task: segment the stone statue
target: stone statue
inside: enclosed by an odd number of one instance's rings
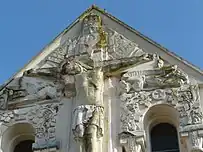
[[[92,152],[96,151],[97,147],[97,139],[103,136],[103,107],[94,105],[81,105],[76,108],[74,112],[74,116],[73,129],[73,133],[75,137],[76,141],[81,141],[82,145],[82,146],[85,150],[85,152]]]
[[[102,68],[96,68],[92,70],[89,70],[78,75],[78,80],[83,84],[77,84],[76,88],[77,92],[77,97],[81,97],[77,100],[83,100],[80,104],[82,105],[77,106],[74,112],[73,132],[76,140],[82,141],[82,145],[85,150],[85,152],[95,152],[97,148],[97,144],[98,138],[102,137],[103,135],[103,98],[103,73],[101,69]]]
[[[163,67],[164,66],[164,62],[160,57],[158,54],[153,54],[153,59],[156,63],[156,64],[155,68],[159,68],[159,69]]]
[[[98,148],[98,138],[103,137],[103,110],[104,112],[103,105],[103,73],[102,68],[94,68],[80,62],[77,57],[72,59],[67,60],[61,67],[61,76],[64,82],[64,92],[65,96],[71,95],[71,89],[75,93],[76,107],[74,111],[73,125],[72,130],[75,137],[75,140],[80,142],[83,150],[86,152],[96,152]]]
[[[178,69],[177,65],[173,65],[169,66],[166,66],[161,68],[161,71],[162,69],[164,73],[157,76],[157,78],[161,78],[160,81],[161,79],[161,83],[170,84],[168,85],[172,85],[179,84],[177,85],[188,84],[189,82],[188,77],[184,72],[179,69]]]
[[[87,103],[90,104],[100,105],[104,104],[102,102],[102,97],[103,81],[103,71],[102,73],[101,68],[97,68],[97,69],[92,70],[88,72],[83,75],[84,77],[83,87],[84,89],[87,100]]]
[[[93,54],[97,44],[100,40],[100,35],[99,31],[101,27],[101,20],[100,16],[93,14],[88,14],[83,20],[83,25],[82,32],[79,39],[77,50],[80,53],[86,53],[88,54],[91,59]]]

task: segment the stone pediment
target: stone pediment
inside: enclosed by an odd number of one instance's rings
[[[182,85],[189,84],[191,78],[200,83],[203,79],[203,76],[201,71],[177,57],[177,56],[167,53],[165,49],[152,42],[142,35],[123,24],[121,22],[105,12],[93,6],[82,15],[69,27],[64,31],[37,56],[18,73],[13,78],[9,83],[5,84],[0,92],[0,105],[1,109],[6,109],[8,104],[15,105],[19,102],[25,101],[28,103],[32,103],[37,101],[52,100],[58,100],[64,97],[70,98],[74,97],[76,90],[74,84],[74,76],[81,73],[85,73],[92,70],[100,68],[104,71],[104,76],[109,77],[113,76],[122,77],[122,85],[130,85],[126,88],[137,90],[147,90],[160,88],[179,87]],[[125,33],[120,29],[125,29]],[[183,70],[188,72],[183,72]]]
[[[13,77],[19,77],[26,71],[30,69],[47,68],[54,67],[58,67],[60,63],[64,61],[65,58],[72,56],[77,56],[86,53],[93,59],[97,58],[97,60],[106,60],[126,58],[136,56],[140,56],[146,53],[153,54],[157,54],[166,62],[172,65],[176,65],[180,68],[187,72],[192,77],[199,81],[203,81],[202,71],[190,64],[173,53],[162,47],[137,31],[131,28],[111,15],[95,6],[93,6],[85,12],[60,34],[48,45],[33,59],[22,69]],[[96,55],[98,51],[101,47],[105,52],[100,56]],[[92,17],[88,18],[89,14],[94,14]],[[92,20],[97,19],[94,21]]]

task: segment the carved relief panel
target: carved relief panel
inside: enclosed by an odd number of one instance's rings
[[[33,148],[34,150],[38,150],[46,148],[54,148],[58,149],[59,148],[59,144],[56,140],[56,133],[55,135],[56,129],[56,122],[57,114],[60,108],[60,104],[54,103],[52,104],[39,105],[27,108],[20,109],[8,111],[1,111],[0,116],[1,117],[0,121],[9,126],[13,126],[11,125],[14,124],[24,122],[32,124],[32,125],[35,129],[35,143],[33,144]]]
[[[158,67],[152,70],[137,71],[128,70],[131,72],[126,71],[122,76],[120,82],[119,90],[121,103],[121,113],[120,117],[121,127],[121,132],[126,133],[135,138],[140,135],[140,132],[143,132],[143,140],[145,133],[143,123],[144,117],[149,108],[155,105],[160,104],[164,104],[169,105],[175,108],[179,113],[179,128],[180,132],[184,132],[188,132],[188,137],[191,141],[192,136],[190,134],[197,131],[198,129],[194,127],[202,124],[202,120],[203,116],[202,111],[200,104],[200,100],[199,91],[198,85],[193,85],[189,83],[188,76],[176,66],[163,66],[162,68]],[[191,128],[187,131],[184,128],[188,126],[193,126],[191,130]],[[202,137],[197,137],[196,145],[198,145],[201,140],[197,140]],[[192,147],[198,147],[193,144]]]
[[[197,150],[202,148],[202,134],[203,126],[201,126],[203,115],[200,106],[200,100],[198,86],[190,83],[187,74],[185,73],[175,65],[170,65],[166,63],[156,54],[149,54],[137,44],[115,31],[109,28],[104,25],[100,16],[96,14],[91,13],[85,15],[80,19],[81,29],[78,36],[67,40],[48,55],[36,68],[25,71],[22,77],[14,79],[7,86],[0,90],[0,110],[7,110],[9,105],[13,104],[19,106],[18,102],[26,101],[26,104],[37,102],[40,103],[44,102],[48,103],[59,102],[56,104],[46,104],[29,108],[23,110],[1,111],[0,121],[7,124],[15,122],[27,121],[35,127],[36,131],[36,139],[33,148],[38,149],[45,147],[58,147],[55,135],[56,125],[56,119],[59,108],[59,104],[62,98],[75,99],[72,121],[72,130],[75,140],[81,143],[86,152],[95,152],[98,147],[98,141],[105,135],[104,124],[104,106],[103,95],[104,79],[114,76],[121,79],[118,86],[120,102],[120,122],[121,126],[120,131],[119,138],[121,146],[128,152],[144,152],[146,147],[145,132],[143,124],[144,115],[151,106],[159,104],[165,104],[175,108],[179,113],[180,128],[181,137],[187,137],[190,141],[192,147]],[[77,78],[82,80],[80,84]]]

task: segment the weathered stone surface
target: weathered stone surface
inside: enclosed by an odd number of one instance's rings
[[[56,133],[55,135],[56,127],[56,119],[60,106],[59,104],[47,104],[45,105],[39,105],[28,108],[21,109],[1,112],[0,117],[1,115],[0,121],[6,124],[11,124],[15,123],[28,122],[35,128],[35,143],[33,144],[33,148],[36,149],[40,149],[58,147],[58,143],[56,140]]]
[[[89,126],[93,125],[97,127],[96,134],[98,138],[102,137],[104,133],[104,131],[103,124],[104,126],[103,119],[104,111],[103,107],[94,105],[80,105],[82,106],[78,106],[74,111],[73,125],[72,128],[76,140],[84,140],[84,139],[87,135],[88,126]]]
[[[104,23],[107,19],[99,13],[92,12],[84,15],[78,21],[78,28],[74,34],[67,34],[64,32],[59,45],[54,45],[53,50],[46,50],[42,59],[31,66],[26,67],[22,75],[18,75],[0,90],[0,123],[8,126],[17,123],[30,123],[35,129],[35,142],[33,146],[34,151],[45,151],[46,149],[55,151],[59,150],[73,152],[77,151],[84,152],[92,152],[113,151],[120,151],[122,147],[125,152],[142,152],[149,150],[150,140],[149,130],[151,126],[144,126],[145,116],[149,109],[156,105],[166,105],[171,107],[177,111],[177,115],[178,121],[175,126],[179,132],[181,143],[180,147],[184,147],[189,151],[202,151],[202,132],[203,128],[202,117],[202,91],[198,86],[196,79],[189,75],[191,72],[186,71],[178,66],[171,64],[174,62],[164,60],[158,53],[150,53],[151,49],[145,51],[144,47],[136,43],[138,41],[131,40],[126,37]],[[117,79],[116,87],[108,88],[111,79]],[[57,136],[56,129],[57,124],[64,132]],[[63,102],[64,106],[61,113],[59,113],[60,106]],[[56,122],[58,115],[60,122]]]

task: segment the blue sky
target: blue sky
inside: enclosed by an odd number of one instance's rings
[[[0,84],[1,84],[13,75],[21,68],[46,45],[53,39],[85,10],[93,4],[105,9],[114,16],[118,18],[150,38],[202,69],[203,67],[203,52],[202,48],[203,40],[203,0],[6,0],[0,2]]]

